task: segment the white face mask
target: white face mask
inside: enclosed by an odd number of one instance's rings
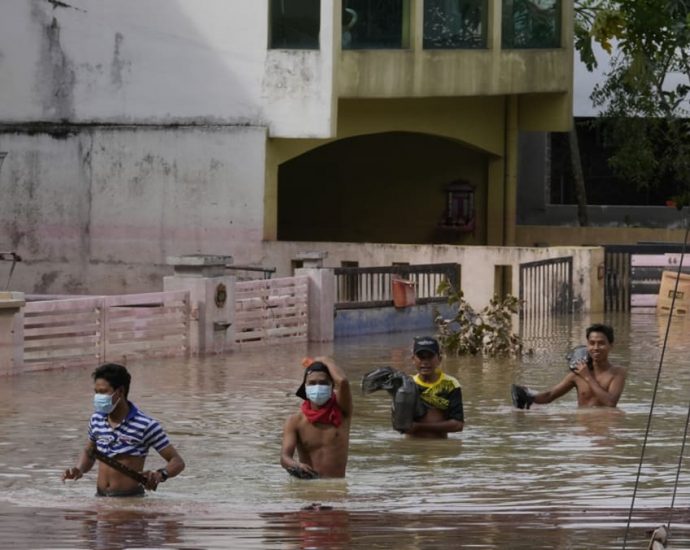
[[[112,401],[113,395],[109,394],[105,394],[95,393],[93,400],[94,406],[94,410],[99,413],[106,414],[110,414],[118,404],[119,398],[114,404]]]
[[[317,385],[310,385],[305,387],[307,399],[313,403],[318,406],[320,406],[327,402],[330,398],[332,394],[332,387],[329,385],[325,385],[319,384]]]

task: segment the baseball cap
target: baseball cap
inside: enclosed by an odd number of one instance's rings
[[[440,355],[440,346],[438,342],[435,338],[427,336],[423,336],[419,337],[415,337],[413,347],[413,354],[416,355],[422,351],[428,351],[433,353],[436,355]]]

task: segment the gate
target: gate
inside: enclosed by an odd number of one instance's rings
[[[645,298],[651,296],[656,298],[661,282],[661,274],[664,268],[661,264],[639,261],[637,266],[633,266],[632,256],[641,257],[677,253],[682,252],[682,245],[670,243],[642,243],[633,245],[605,245],[605,310],[625,312],[630,311],[631,306],[644,306],[655,305]]]
[[[573,309],[573,256],[520,264],[519,289],[519,297],[521,301],[520,318],[528,320],[541,318],[560,313],[571,313]]]

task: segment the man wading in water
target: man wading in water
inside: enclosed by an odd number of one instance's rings
[[[304,400],[299,412],[290,416],[284,426],[280,463],[290,474],[300,478],[341,478],[345,476],[348,454],[350,425],[353,407],[349,382],[343,372],[330,358],[318,358],[306,366],[303,382],[295,394]],[[296,449],[299,461],[293,458]]]
[[[65,470],[62,476],[63,483],[66,479],[79,479],[93,467],[95,460],[94,451],[99,452],[132,471],[137,480],[113,467],[101,462],[98,469],[97,496],[139,496],[144,494],[144,489],[155,490],[159,484],[183,471],[185,463],[171,443],[159,423],[146,415],[127,399],[131,377],[123,365],[108,363],[97,368],[93,373],[95,394],[94,399],[94,413],[91,417],[88,430],[89,441],[82,452],[77,466]],[[167,463],[165,467],[154,471],[143,471],[145,460],[150,447],[154,448]]]
[[[578,407],[595,406],[616,407],[623,390],[626,377],[626,369],[614,366],[608,360],[610,350],[614,340],[614,332],[610,326],[602,324],[594,324],[586,329],[587,351],[591,361],[583,359],[571,367],[572,372],[568,373],[561,382],[544,392],[537,393],[522,386],[513,386],[513,398],[515,405],[519,408],[529,408],[532,403],[545,404],[552,402],[575,388],[578,396]]]
[[[412,437],[429,438],[447,438],[449,432],[461,432],[464,427],[464,417],[461,387],[457,379],[444,373],[440,367],[441,359],[439,342],[431,337],[414,337],[413,350],[413,360],[417,373],[413,378],[419,390],[419,398],[426,407],[426,412],[422,417],[414,421],[411,428],[404,433]]]

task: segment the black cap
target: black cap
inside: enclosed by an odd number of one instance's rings
[[[428,351],[433,353],[436,355],[440,355],[440,346],[438,342],[435,338],[427,336],[420,337],[415,337],[413,347],[413,354],[416,355],[422,351]]]
[[[305,400],[307,400],[305,385],[307,376],[314,372],[325,372],[330,377],[330,372],[325,364],[317,361],[318,362],[313,362],[305,369],[302,383],[296,392],[297,396]]]

